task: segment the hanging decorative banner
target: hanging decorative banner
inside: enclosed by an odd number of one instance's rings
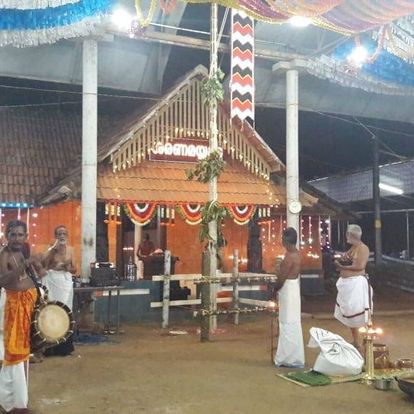
[[[230,87],[231,93],[231,118],[236,116],[243,120],[249,117],[254,121],[254,23],[253,19],[243,12],[232,9],[232,31],[231,42],[232,40],[231,73]]]
[[[62,6],[66,4],[79,3],[80,0],[0,0],[0,8],[17,9],[36,9]]]
[[[50,7],[38,7],[29,9],[21,8],[0,8],[0,46],[4,46],[9,45],[17,47],[37,46],[41,44],[54,43],[61,39],[92,35],[96,30],[96,24],[100,23],[103,16],[109,13],[114,3],[114,0],[80,0],[76,2],[69,1],[54,1],[48,1],[31,2],[39,5],[50,4]],[[28,5],[32,3],[27,0],[23,4]],[[3,7],[8,3],[3,1]]]
[[[401,59],[395,55],[390,53],[385,50],[381,50],[374,62],[364,62],[361,68],[361,71],[372,77],[376,78],[380,81],[394,86],[394,88],[399,86],[408,93],[406,86],[414,87],[414,77],[412,65]],[[340,62],[346,62],[347,58],[353,50],[354,46],[353,42],[347,42],[335,49],[335,50],[331,56]],[[377,49],[376,43],[369,40],[365,39],[363,45],[369,53],[373,53],[373,51]]]
[[[253,216],[256,211],[256,206],[252,205],[246,205],[242,206],[228,206],[227,209],[232,217],[236,223],[240,225],[244,225],[248,223]]]
[[[156,203],[124,203],[124,209],[126,213],[134,223],[138,225],[143,226],[149,223],[153,217],[155,213],[156,209]]]
[[[410,16],[398,20],[387,26],[385,30],[384,42],[384,49],[406,62],[410,64],[414,64],[414,18]],[[377,41],[380,39],[381,31],[374,31],[372,34],[372,38]]]
[[[200,204],[196,204],[184,203],[177,206],[178,211],[188,224],[192,225],[196,225],[200,223],[202,219],[201,211],[202,205]]]
[[[351,71],[348,65],[344,64],[344,60],[339,60],[328,56],[322,55],[321,57],[308,61],[306,69],[308,73],[319,78],[328,80],[346,87],[351,87],[361,89],[367,92],[387,95],[414,96],[414,88],[394,82],[384,80],[385,76],[381,78],[365,72],[365,65],[359,71]],[[397,77],[406,84],[411,74],[408,72],[403,73],[402,63],[406,63],[401,61],[399,65],[401,70],[394,72],[391,76]],[[379,67],[382,57],[381,55],[375,63],[367,66],[372,67],[368,70],[372,73]],[[382,72],[387,72],[390,76],[389,70],[383,67]],[[394,55],[393,58],[398,59]]]
[[[346,35],[350,35],[375,29],[383,25],[388,24],[402,17],[409,16],[414,12],[414,1],[408,0],[295,0],[214,0],[218,4],[243,11],[252,18],[270,23],[285,23],[292,17],[296,16],[309,18],[311,24]],[[191,3],[206,3],[212,0],[186,0]]]

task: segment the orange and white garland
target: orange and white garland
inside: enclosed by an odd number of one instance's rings
[[[248,223],[255,213],[256,211],[256,206],[252,205],[246,205],[242,206],[228,206],[227,209],[230,214],[235,222],[240,225],[244,225]]]
[[[153,217],[155,213],[157,204],[155,203],[134,203],[125,203],[124,208],[126,213],[134,223],[138,225],[143,226],[149,223]]]
[[[192,225],[196,225],[200,223],[202,219],[202,216],[201,211],[202,205],[200,204],[183,203],[177,206],[178,210],[186,222],[188,224]]]
[[[157,203],[135,203],[131,202],[124,204],[124,209],[126,213],[133,222],[138,225],[143,226],[149,223],[156,213],[157,207]],[[187,224],[194,225],[200,224],[202,220],[202,204],[188,203],[181,203],[175,207]],[[257,208],[253,205],[233,206],[235,205],[226,207],[231,217],[232,217],[236,224],[243,225],[247,224],[253,217]],[[161,225],[173,225],[175,220],[174,209],[170,206],[161,206],[160,211]]]

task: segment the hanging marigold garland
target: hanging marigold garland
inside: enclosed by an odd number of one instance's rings
[[[151,0],[150,5],[150,6],[147,17],[144,17],[143,9],[141,0],[135,0],[135,7],[137,14],[138,20],[141,27],[142,28],[149,26],[152,21],[156,11],[157,7],[157,1],[155,0]]]
[[[134,223],[138,225],[143,226],[149,223],[153,217],[156,210],[156,203],[124,203],[124,209],[126,213]]]
[[[202,205],[200,204],[183,203],[179,205],[178,204],[177,208],[179,212],[186,222],[187,223],[191,225],[197,225],[201,223],[202,217],[201,211]]]
[[[230,214],[235,222],[240,225],[244,225],[248,223],[253,216],[256,211],[256,206],[252,205],[246,205],[242,206],[228,206],[227,208]]]

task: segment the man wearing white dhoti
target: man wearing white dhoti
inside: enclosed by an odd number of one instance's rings
[[[4,352],[0,374],[0,405],[5,412],[12,413],[28,413],[28,363],[30,351],[30,336],[31,318],[37,297],[37,292],[30,273],[37,273],[41,278],[45,273],[40,262],[40,257],[32,256],[27,259],[24,255],[24,247],[27,237],[27,223],[17,220],[13,220],[8,223],[6,227],[7,246],[0,253],[0,285],[3,289],[2,298],[4,302],[4,312],[2,317],[3,327],[3,338]]]
[[[278,346],[274,360],[275,366],[294,367],[303,367],[305,361],[301,319],[300,274],[301,260],[299,251],[296,246],[297,242],[297,231],[291,227],[283,231],[282,242],[286,250],[285,256],[280,265],[280,267],[277,271],[278,283],[280,289],[278,293],[279,299],[279,331]]]
[[[373,293],[368,281],[366,274],[366,267],[369,256],[369,249],[361,240],[362,232],[361,227],[357,225],[349,225],[346,232],[347,243],[351,244],[351,248],[338,260],[335,263],[340,272],[340,277],[336,284],[338,291],[334,315],[336,319],[351,329],[353,340],[353,344],[358,350],[362,349],[359,337],[359,328],[366,325],[368,316],[368,310],[372,308],[372,297]]]
[[[45,253],[43,259],[43,264],[47,270],[47,274],[42,281],[48,290],[48,296],[49,300],[53,300],[60,301],[72,310],[73,302],[73,284],[72,275],[76,273],[76,269],[74,265],[73,252],[73,248],[67,244],[68,240],[68,231],[65,226],[61,225],[55,228],[55,242]],[[72,335],[63,343],[48,349],[45,352],[45,356],[65,356],[70,354],[74,351]]]

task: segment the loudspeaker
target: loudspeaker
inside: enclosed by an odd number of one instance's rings
[[[117,286],[121,284],[121,280],[117,273],[115,268],[114,268],[112,263],[98,263],[100,262],[92,264],[91,270],[90,285],[95,287],[112,286]]]

